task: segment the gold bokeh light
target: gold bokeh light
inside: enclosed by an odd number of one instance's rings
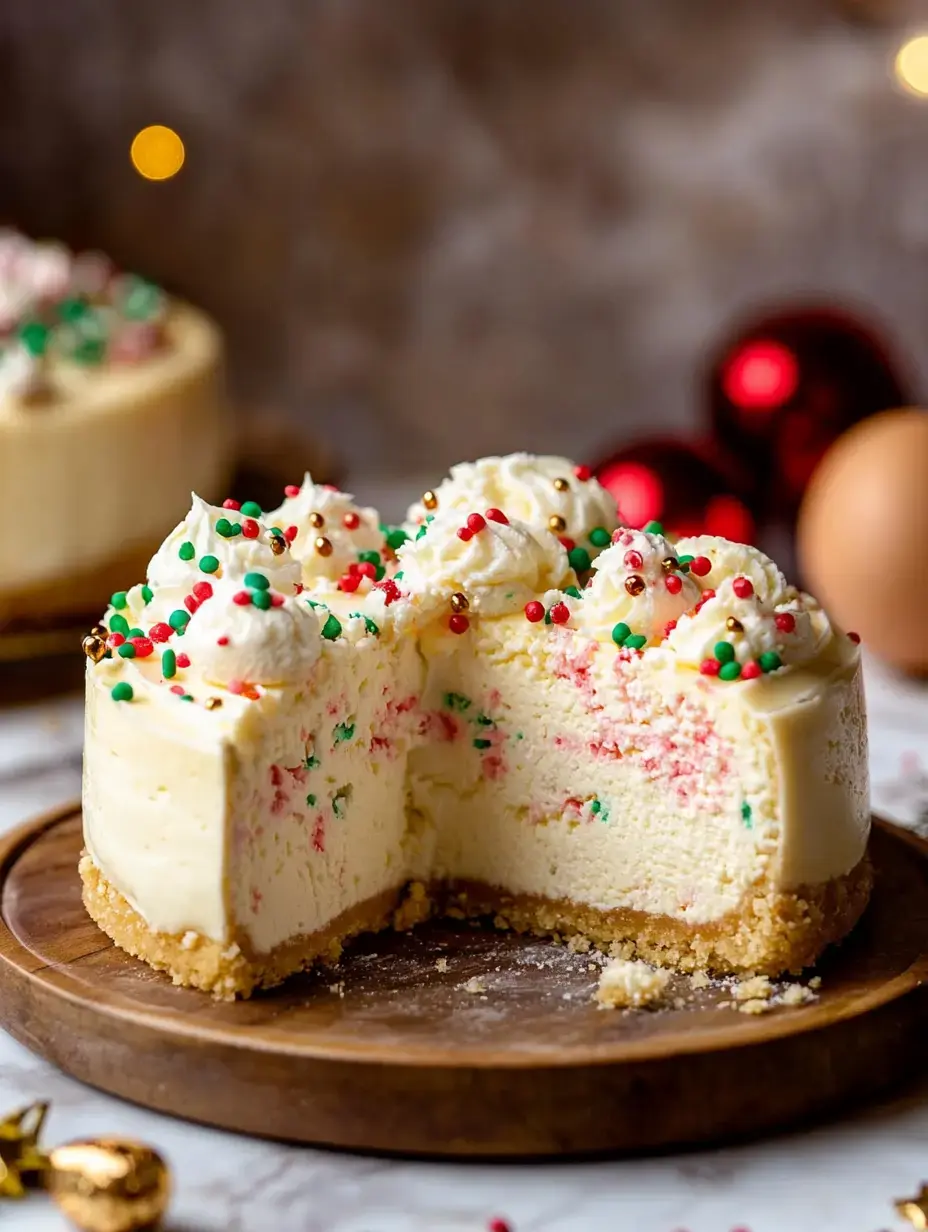
[[[131,161],[137,172],[145,178],[151,180],[166,180],[177,174],[183,165],[185,158],[185,150],[183,142],[179,135],[171,128],[161,125],[150,125],[138,132],[133,139],[130,149]]]
[[[895,59],[895,74],[900,84],[910,92],[921,97],[928,97],[928,34],[920,34],[908,38],[899,49]]]

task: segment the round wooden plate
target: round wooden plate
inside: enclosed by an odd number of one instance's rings
[[[909,1072],[920,1049],[926,1004],[922,987],[928,968],[928,866],[919,840],[878,821],[872,847],[877,876],[873,903],[851,939],[821,963],[822,993],[814,1003],[753,1018],[717,1004],[730,998],[722,987],[694,992],[685,977],[677,977],[678,1008],[654,1012],[602,1012],[590,1000],[598,978],[589,956],[536,940],[448,922],[425,925],[411,934],[385,934],[357,942],[337,969],[307,975],[245,1003],[218,1003],[198,992],[181,989],[113,946],[83,912],[76,866],[81,844],[79,809],[71,807],[19,829],[0,846],[0,1021],[16,1038],[79,1079],[159,1111],[252,1134],[358,1149],[448,1156],[526,1156],[635,1151],[757,1134],[831,1112],[841,1105],[883,1090]]]

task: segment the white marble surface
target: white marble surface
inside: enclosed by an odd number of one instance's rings
[[[53,1100],[48,1141],[105,1133],[132,1134],[165,1151],[175,1170],[177,1188],[169,1227],[172,1232],[482,1232],[491,1216],[505,1216],[514,1232],[825,1232],[875,1232],[904,1226],[894,1217],[891,1198],[912,1193],[928,1172],[928,1080],[890,1100],[829,1126],[749,1145],[634,1161],[504,1166],[399,1162],[269,1144],[194,1127],[123,1104],[75,1083],[0,1033],[0,1112],[41,1096]],[[79,794],[80,701],[76,700],[0,714],[0,830]],[[928,690],[867,666],[875,807],[903,822],[928,826]],[[24,1232],[63,1232],[64,1224],[46,1201],[35,1197],[24,1204],[0,1204],[0,1228]]]

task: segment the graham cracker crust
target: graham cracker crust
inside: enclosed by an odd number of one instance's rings
[[[432,915],[441,914],[462,918],[491,917],[496,927],[551,937],[583,936],[602,948],[685,972],[709,970],[722,974],[777,976],[811,966],[827,946],[845,938],[865,909],[872,887],[872,870],[867,856],[847,874],[828,883],[787,893],[758,887],[746,898],[742,909],[708,925],[689,925],[674,919],[624,908],[605,911],[566,900],[550,900],[532,895],[514,895],[484,884],[460,882],[427,886],[417,882],[385,892],[342,913],[323,930],[291,940],[264,956],[248,952],[247,942],[225,946],[195,933],[171,934],[154,932],[84,853],[80,862],[84,905],[94,921],[120,948],[171,976],[174,984],[202,988],[221,1000],[248,996],[257,988],[274,986],[290,975],[319,963],[336,963],[346,940],[360,933],[409,928]]]

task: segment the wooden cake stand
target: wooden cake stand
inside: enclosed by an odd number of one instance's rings
[[[74,805],[25,826],[0,845],[0,1021],[18,1040],[82,1081],[159,1111],[246,1133],[354,1149],[447,1156],[534,1156],[637,1151],[755,1135],[821,1116],[887,1088],[910,1072],[922,1047],[926,1004],[922,986],[928,969],[928,845],[885,823],[876,822],[872,850],[877,876],[873,903],[850,940],[821,963],[822,991],[814,1003],[753,1018],[717,1004],[731,996],[721,987],[694,992],[685,978],[677,977],[679,1007],[655,1012],[604,1012],[590,1001],[599,970],[587,956],[536,940],[453,923],[429,924],[410,934],[386,934],[356,942],[337,969],[297,978],[248,1002],[216,1003],[203,993],[181,989],[113,946],[83,912],[76,866],[81,847],[80,812]]]

